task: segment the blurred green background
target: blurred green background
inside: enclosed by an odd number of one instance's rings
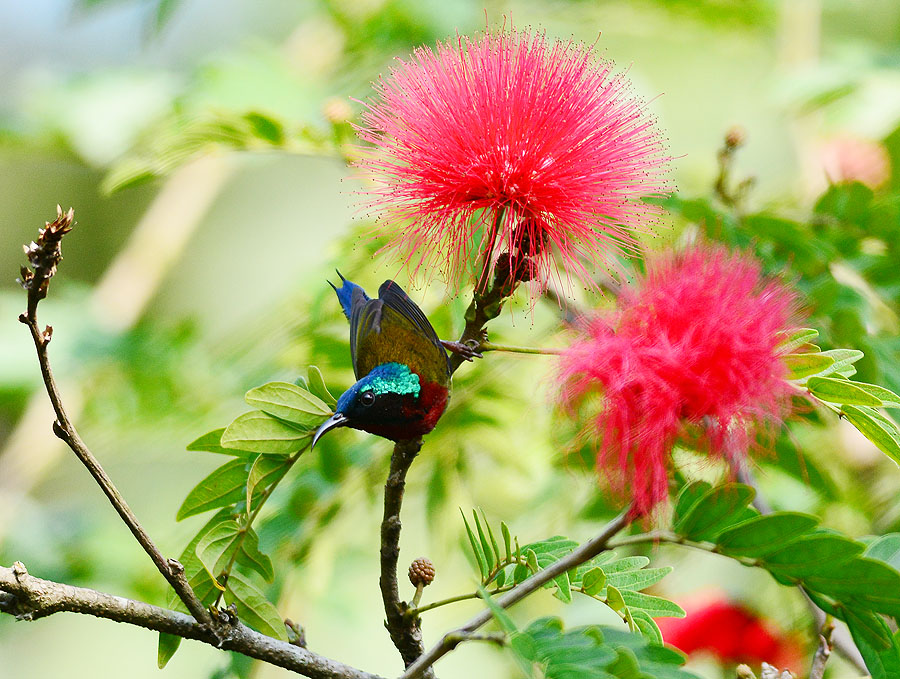
[[[181,498],[221,460],[183,450],[188,442],[243,412],[242,393],[261,382],[294,378],[314,362],[337,393],[351,381],[345,326],[325,280],[335,267],[370,288],[403,271],[371,256],[372,244],[356,235],[365,224],[355,207],[350,125],[373,80],[416,46],[506,22],[589,43],[627,72],[667,135],[680,197],[665,225],[670,238],[716,221],[716,209],[738,220],[714,236],[757,248],[769,268],[799,279],[827,344],[865,349],[862,377],[899,389],[897,315],[900,296],[898,202],[900,135],[900,5],[894,0],[683,0],[607,1],[201,0],[0,0],[0,415],[0,563],[22,560],[35,575],[163,603],[163,582],[72,455],[55,441],[28,333],[16,320],[25,298],[14,282],[26,244],[60,204],[75,207],[78,229],[64,243],[65,259],[40,318],[56,328],[50,354],[77,426],[165,553],[176,555],[203,521],[174,522]],[[481,506],[492,521],[506,520],[525,542],[560,533],[583,540],[611,510],[581,456],[563,456],[565,435],[552,417],[552,364],[542,358],[493,356],[457,377],[452,409],[412,470],[404,518],[401,565],[424,553],[438,565],[432,599],[472,590],[477,577],[463,554],[458,507]],[[400,663],[383,627],[375,556],[388,443],[345,430],[302,459],[268,506],[259,534],[281,574],[271,592],[283,614],[304,624],[312,649],[391,677]],[[829,422],[797,425],[779,444],[791,451],[764,461],[760,481],[775,507],[813,511],[853,536],[894,529],[900,524],[900,474],[853,431]],[[75,615],[58,615],[31,625],[0,617],[0,677],[157,677],[155,634]],[[691,596],[708,583],[764,613],[777,605],[779,626],[806,634],[805,607],[764,575],[723,561],[659,550],[655,562],[686,562],[663,584],[669,597]],[[186,643],[162,674],[172,677],[281,676],[285,671],[248,665],[200,644]],[[493,327],[494,338],[522,344],[559,344],[557,311],[549,306],[528,317],[522,300]],[[722,138],[737,124],[747,137],[731,173],[757,180],[736,211],[712,196]],[[516,676],[506,656],[493,649],[470,645],[441,661],[441,677]],[[459,333],[464,305],[436,284],[414,293],[445,338]],[[573,624],[609,619],[589,601],[567,607],[539,595],[521,606],[523,619],[554,612]],[[470,602],[431,613],[423,625],[428,642],[478,608]],[[862,180],[824,201],[818,199],[830,182]],[[699,659],[694,667],[711,677],[721,676],[712,661]]]

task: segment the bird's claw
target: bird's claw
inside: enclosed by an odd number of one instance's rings
[[[481,344],[476,340],[472,339],[465,342],[461,342],[441,340],[441,344],[449,351],[460,356],[465,360],[471,362],[475,358],[483,358],[483,354],[477,350]]]

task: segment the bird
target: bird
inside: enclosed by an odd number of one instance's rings
[[[329,281],[350,324],[350,351],[356,382],[339,397],[335,409],[335,413],[318,428],[312,440],[313,447],[322,435],[335,428],[350,427],[371,433],[393,441],[414,439],[430,432],[445,411],[449,401],[451,385],[451,364],[444,345],[425,315],[396,282],[387,279],[379,288],[377,298],[371,299],[362,287],[348,280],[338,271],[342,284],[339,288]]]

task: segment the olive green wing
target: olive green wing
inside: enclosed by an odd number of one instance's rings
[[[427,381],[449,386],[450,380],[449,359],[436,333],[425,315],[397,284],[388,279],[379,289],[379,299],[365,300],[363,294],[354,294],[351,303],[351,352],[355,373],[358,379],[367,374],[376,366],[390,362],[405,364]]]

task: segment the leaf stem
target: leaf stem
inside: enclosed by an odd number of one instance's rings
[[[463,601],[482,598],[478,592],[463,594],[436,601],[429,604],[410,609],[405,613],[409,617],[415,617],[425,612],[447,605]],[[509,591],[514,588],[514,585],[509,585],[492,590],[487,593],[494,595]]]
[[[237,540],[238,545],[220,574],[223,579],[221,583],[222,588],[217,588],[218,592],[214,607],[218,607],[224,594],[228,579],[234,566],[247,534],[252,527],[252,523],[257,517],[266,501],[272,494],[275,488],[285,477],[302,453],[307,450],[308,445],[287,458],[285,462],[288,468],[280,477],[263,490],[256,505],[249,514],[245,514],[245,521],[240,530],[240,535]]]
[[[482,341],[476,351],[483,352],[494,351],[501,352],[525,354],[546,355],[561,355],[565,349],[557,348],[550,348],[528,347],[500,344],[487,341]]]

